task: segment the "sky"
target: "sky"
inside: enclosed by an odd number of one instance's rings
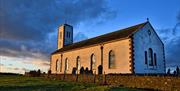
[[[75,42],[100,35],[131,26],[140,23],[145,22],[148,17],[150,22],[162,40],[165,45],[166,67],[173,67],[180,66],[180,5],[180,0],[0,0],[0,72],[24,73],[25,71],[34,70],[40,69],[46,73],[49,68],[50,58],[50,54],[57,49],[57,30],[60,25],[64,23],[67,23],[73,26],[74,30],[74,40]]]

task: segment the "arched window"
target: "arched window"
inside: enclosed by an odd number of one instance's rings
[[[157,62],[156,53],[154,53],[154,65],[157,66]]]
[[[56,71],[59,72],[60,70],[60,60],[57,59],[56,62]]]
[[[65,61],[65,71],[68,70],[68,58],[66,58]]]
[[[147,64],[147,51],[145,51],[145,64]]]
[[[80,57],[78,56],[76,60],[76,66],[77,70],[80,70],[81,65],[80,62]]]
[[[62,32],[60,32],[60,39],[62,39]]]
[[[66,33],[66,37],[68,38],[68,30]]]
[[[115,55],[113,51],[111,50],[109,53],[109,68],[115,68]]]
[[[96,69],[96,62],[95,55],[93,53],[91,56],[90,69],[92,70]]]
[[[153,52],[152,48],[149,48],[149,53],[148,51],[149,55],[148,53],[149,57],[149,59],[148,57],[149,61],[149,66],[153,66]]]

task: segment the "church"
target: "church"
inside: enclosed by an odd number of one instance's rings
[[[61,25],[58,29],[57,50],[55,50],[52,54],[51,52],[50,65],[50,69],[52,74],[80,74],[80,70],[83,69],[89,70],[94,74],[163,74],[166,72],[165,59],[164,45],[160,38],[157,34],[155,30],[152,26],[149,21],[147,21],[142,23],[122,29],[109,33],[92,38],[84,40],[79,42],[73,43],[73,28],[71,25],[65,24]]]

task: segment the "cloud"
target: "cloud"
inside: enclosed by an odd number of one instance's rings
[[[25,68],[21,68],[15,67],[16,68],[10,67],[7,68],[15,71],[27,72],[31,70]],[[23,74],[24,74],[24,73],[23,72]]]
[[[40,43],[34,44],[26,42],[13,41],[9,40],[0,40],[0,55],[3,56],[18,57],[22,57],[20,58],[27,57],[40,58],[44,58],[48,57],[49,54],[48,53],[49,50],[47,49],[42,49],[44,48],[43,45],[44,44],[38,44]],[[47,48],[49,48],[48,46]]]
[[[0,63],[0,66],[4,66],[5,65]]]
[[[41,58],[31,58],[33,57],[26,58],[28,57],[24,58],[14,57],[9,57],[3,56],[1,57],[2,61],[1,59],[1,64],[2,64],[4,65],[0,67],[2,68],[1,72],[8,72],[19,73],[23,73],[31,70],[35,70],[39,69],[44,72],[47,72],[50,66],[49,67],[50,63],[49,59],[44,59],[44,60]]]
[[[8,64],[8,66],[13,66],[13,64]]]
[[[23,68],[21,69],[26,72],[31,71],[29,69]]]
[[[109,19],[115,18],[116,14],[116,12],[110,8],[105,0],[76,0],[74,1],[68,0],[17,0],[0,0],[0,34],[0,55],[14,57],[23,57],[44,58],[48,59],[50,53],[54,51],[56,47],[57,29],[58,26],[66,21],[66,22],[71,24],[75,26],[80,23],[86,22],[90,22],[93,23],[97,20],[101,21],[105,21]]]
[[[1,66],[1,72],[12,73],[16,73],[25,74],[23,73],[27,72],[31,70],[24,68],[13,67]]]
[[[81,32],[78,32],[74,38],[73,40],[74,42],[78,42],[84,40],[89,38],[83,33]]]
[[[158,31],[164,42],[165,46],[166,62],[167,67],[171,67],[180,66],[180,31],[179,33],[180,29],[180,13],[179,11],[177,18],[177,22],[172,29],[162,29]]]
[[[22,63],[27,64],[37,65],[35,66],[39,67],[45,67],[49,68],[50,64],[50,62],[41,60],[42,59],[34,59],[30,61],[25,61]]]
[[[81,22],[102,17],[111,18],[112,12],[114,15],[114,12],[108,9],[105,1],[103,0],[79,0],[73,1],[63,0],[36,0],[38,1],[30,0],[19,0],[13,1],[1,0],[2,5],[1,8],[1,17],[0,15],[1,24],[0,22],[2,38],[11,39],[24,40],[28,40],[37,41],[45,39],[48,34],[48,33],[53,31],[57,28],[59,24],[63,23],[65,20],[69,23],[75,25]]]
[[[18,68],[14,68],[14,70],[21,70]]]

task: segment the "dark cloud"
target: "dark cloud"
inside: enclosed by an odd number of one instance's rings
[[[37,66],[40,67],[44,66],[49,67],[50,64],[51,63],[46,61],[40,60],[35,59],[37,60],[28,61],[24,61],[21,63],[28,64],[32,64]]]
[[[21,70],[18,68],[12,68],[15,70]]]
[[[46,66],[50,66],[50,64],[48,63],[43,63],[40,65]]]
[[[85,22],[93,22],[97,19],[104,21],[104,20],[113,18],[116,14],[116,12],[115,12],[109,8],[106,1],[104,0],[77,0],[73,1],[69,0],[0,0],[0,51],[0,55],[18,57],[39,57],[43,54],[47,58],[51,52],[56,49],[57,28],[59,25],[66,21],[66,22],[71,24],[75,26],[80,23]]]
[[[8,66],[13,66],[13,64],[8,64]]]
[[[37,41],[45,39],[48,33],[54,31],[58,26],[60,24],[65,21],[66,21],[71,24],[75,25],[81,22],[97,18],[101,18],[102,16],[106,16],[110,18],[113,12],[107,8],[106,2],[103,0],[77,0],[72,2],[71,0],[35,0],[37,1],[31,0],[14,0],[10,1],[6,0],[1,0],[1,12],[0,16],[1,24],[0,22],[1,32],[2,38],[16,39],[21,40],[30,40]]]
[[[5,65],[0,63],[0,66],[4,66]]]
[[[53,48],[52,47],[48,45],[44,45],[44,44],[48,44],[48,42],[41,42],[43,43],[38,42],[34,43],[26,41],[22,41],[6,40],[0,40],[0,55],[6,56],[17,57],[22,57],[20,58],[27,57],[31,57],[36,58],[43,57],[43,56],[48,58],[49,57],[49,53],[52,52]]]
[[[177,16],[177,22],[173,29],[173,35],[177,35],[175,34],[177,33],[179,32],[176,32],[180,30],[180,11]]]
[[[22,68],[22,70],[26,72],[30,71],[30,69]]]
[[[172,29],[162,29],[158,31],[164,42],[165,46],[166,59],[166,63],[167,67],[171,67],[180,66],[180,31],[179,33],[180,29],[180,11],[177,17],[177,22]]]
[[[23,71],[27,72],[31,70],[24,68],[12,67],[5,67],[6,69],[16,71]]]

